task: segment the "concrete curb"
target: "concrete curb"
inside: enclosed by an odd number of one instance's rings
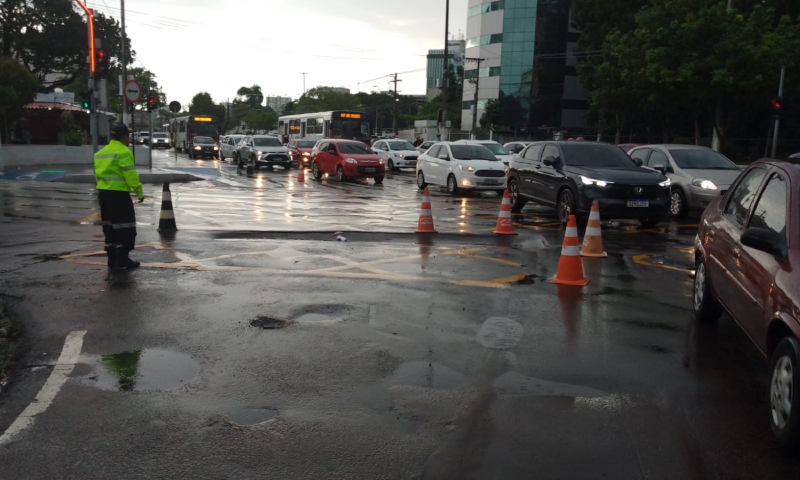
[[[205,180],[203,178],[184,173],[140,173],[139,177],[142,184],[182,183]],[[51,181],[67,183],[85,183],[96,184],[95,176],[91,174],[74,174],[59,178]]]

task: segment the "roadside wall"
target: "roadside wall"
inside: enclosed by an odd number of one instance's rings
[[[85,165],[89,166],[93,165],[93,159],[92,146],[36,145],[2,145],[0,156],[0,170],[30,166]],[[136,147],[135,154],[135,166],[148,166],[148,148]]]

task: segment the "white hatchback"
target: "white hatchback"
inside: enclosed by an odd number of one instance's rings
[[[457,194],[461,190],[492,190],[503,196],[506,185],[508,167],[483,145],[467,144],[460,142],[441,142],[434,145],[419,157],[416,166],[416,176],[418,189],[423,189],[429,184],[446,186],[448,194]]]
[[[509,151],[497,142],[490,140],[461,140],[457,142],[472,145],[481,145],[485,147],[508,167],[515,154]]]
[[[420,153],[410,142],[400,139],[391,139],[389,140],[379,140],[374,142],[372,149],[380,158],[384,160],[387,170],[392,171],[396,171],[400,168],[415,168]]]

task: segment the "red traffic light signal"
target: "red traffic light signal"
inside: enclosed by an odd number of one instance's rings
[[[781,109],[782,104],[782,100],[779,96],[778,98],[773,98],[771,101],[771,105],[775,111],[780,111]]]
[[[98,78],[104,78],[107,76],[109,67],[109,59],[106,52],[102,49],[98,49],[95,53],[95,72]]]
[[[158,98],[156,95],[152,95],[147,98],[147,107],[148,111],[152,111],[156,110],[159,104]]]

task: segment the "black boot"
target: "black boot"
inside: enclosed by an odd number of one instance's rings
[[[116,244],[105,245],[104,249],[107,254],[107,264],[108,268],[113,268],[116,260]]]
[[[114,270],[120,270],[131,269],[136,268],[140,266],[140,262],[131,260],[128,255],[129,251],[125,248],[117,248],[115,261],[114,266]]]

